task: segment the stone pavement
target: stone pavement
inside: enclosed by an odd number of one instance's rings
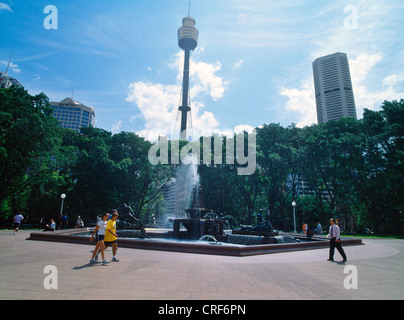
[[[0,231],[0,299],[56,299],[60,300],[109,299],[112,291],[115,299],[157,300],[236,300],[301,299],[404,299],[404,240],[385,240],[363,239],[365,245],[345,247],[348,260],[347,264],[326,261],[329,249],[322,249],[244,257],[231,257],[119,248],[117,256],[121,261],[116,263],[91,265],[88,264],[93,246],[53,242],[27,241],[30,231],[22,230],[14,236],[12,230]],[[44,279],[49,275],[43,271],[48,264],[57,267],[57,289],[44,289]],[[348,265],[356,267],[358,289],[345,289],[344,284],[345,278],[354,276],[353,272],[345,269]],[[111,248],[106,251],[107,260],[111,258]],[[337,261],[342,260],[336,250],[335,257]],[[355,283],[347,279],[348,284]]]

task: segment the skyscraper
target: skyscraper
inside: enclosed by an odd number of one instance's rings
[[[60,102],[51,102],[50,105],[54,109],[53,116],[59,121],[61,126],[75,131],[80,132],[80,128],[85,127],[89,127],[90,125],[94,127],[95,123],[95,109],[92,107],[83,105],[82,103],[75,101],[71,98],[66,98]]]
[[[352,85],[347,55],[344,53],[339,52],[318,58],[312,63],[315,89],[315,94],[317,113],[317,117],[318,123],[324,123],[330,120],[336,120],[345,117],[352,117],[357,118]]]

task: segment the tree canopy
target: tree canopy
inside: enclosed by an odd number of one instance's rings
[[[381,231],[403,232],[404,180],[404,100],[384,102],[379,111],[365,110],[362,120],[344,118],[298,129],[294,124],[286,128],[276,124],[264,124],[256,129],[256,169],[252,174],[238,175],[237,164],[226,163],[228,137],[201,137],[201,144],[218,139],[222,142],[221,163],[206,161],[206,150],[200,151],[201,161],[199,167],[200,182],[206,207],[226,216],[234,223],[253,223],[253,216],[262,209],[269,216],[275,229],[293,230],[292,201],[297,202],[296,215],[299,225],[304,220],[313,226],[318,220],[325,225],[331,216],[341,219],[345,231],[360,231],[365,228]],[[36,222],[40,217],[55,218],[59,215],[62,193],[66,194],[65,209],[73,220],[79,215],[88,223],[101,213],[125,204],[130,206],[137,217],[147,224],[154,224],[164,215],[165,207],[162,191],[173,176],[176,164],[150,164],[148,153],[153,144],[132,132],[113,133],[97,128],[82,128],[80,133],[60,127],[58,122],[52,115],[52,109],[45,94],[31,96],[23,88],[14,86],[6,89],[0,89],[0,223],[10,222],[10,217],[22,210],[29,221]],[[219,157],[211,149],[211,160]],[[234,154],[238,154],[239,146],[235,145]],[[177,144],[182,147],[187,143],[181,141]]]

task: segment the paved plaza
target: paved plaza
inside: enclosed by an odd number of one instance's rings
[[[335,262],[328,262],[328,249],[322,249],[280,253],[245,257],[233,257],[119,248],[117,256],[121,260],[104,266],[103,264],[88,265],[93,245],[85,245],[25,240],[31,231],[23,230],[14,235],[12,230],[0,231],[0,299],[72,299],[76,300],[91,299],[108,299],[112,291],[116,299],[163,300],[247,300],[290,299],[404,299],[404,240],[372,239],[363,239],[364,245],[344,247],[349,262],[343,264],[338,252],[335,253]],[[56,276],[54,272],[44,273],[45,266],[55,266],[57,271],[57,289],[45,289],[44,282],[49,275]],[[354,285],[355,269],[357,273],[357,289],[346,289],[347,285]],[[107,260],[111,259],[111,248],[106,251]]]

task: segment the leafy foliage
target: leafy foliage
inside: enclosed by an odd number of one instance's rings
[[[211,152],[212,163],[202,161],[199,167],[200,181],[206,207],[227,216],[233,225],[240,223],[252,223],[255,214],[262,209],[264,214],[268,213],[275,228],[286,230],[293,230],[292,201],[296,201],[296,215],[299,225],[305,220],[313,227],[318,220],[324,225],[332,215],[343,221],[345,230],[359,231],[363,228],[370,228],[376,231],[403,232],[404,190],[404,100],[383,102],[380,111],[365,110],[362,120],[347,118],[302,128],[292,126],[284,128],[277,124],[266,124],[256,129],[256,169],[252,175],[237,175],[237,164],[226,164],[228,138],[216,136],[201,140],[201,145],[218,138],[222,143],[222,164],[217,164],[218,156]],[[153,144],[133,133],[123,132],[116,134],[97,128],[83,128],[80,134],[70,130],[61,128],[54,117],[47,97],[43,93],[32,97],[23,88],[14,86],[7,89],[0,89],[0,223],[10,221],[10,217],[22,209],[28,221],[37,222],[40,217],[56,218],[60,213],[61,194],[65,193],[64,209],[69,213],[71,223],[79,215],[88,223],[101,213],[126,204],[131,206],[136,216],[148,224],[157,221],[164,212],[164,201],[161,191],[172,177],[176,164],[152,165],[148,160],[148,152]],[[186,144],[181,140],[178,144],[181,148]]]

